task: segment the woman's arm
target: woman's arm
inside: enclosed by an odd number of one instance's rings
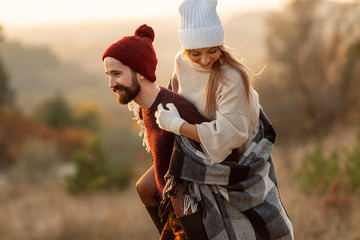
[[[181,126],[180,129],[180,133],[181,135],[193,140],[199,143],[200,143],[200,140],[196,125],[187,123],[188,122],[184,122]]]

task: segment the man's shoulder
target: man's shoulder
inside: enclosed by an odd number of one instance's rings
[[[185,98],[176,92],[170,89],[160,86],[161,90],[159,93],[164,99],[164,101],[170,99],[180,99]]]
[[[161,90],[159,94],[161,94],[160,102],[159,103],[165,104],[169,103],[173,103],[180,111],[179,107],[181,107],[187,109],[191,108],[192,109],[196,109],[196,107],[188,101],[187,101],[185,97],[176,92],[171,90],[164,87],[161,87]]]

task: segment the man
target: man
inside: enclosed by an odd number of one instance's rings
[[[127,104],[132,101],[140,106],[140,115],[143,121],[145,127],[147,139],[153,159],[153,169],[144,174],[143,180],[154,182],[153,175],[156,180],[156,186],[160,196],[165,186],[164,177],[169,167],[175,137],[174,133],[168,132],[159,128],[156,122],[155,111],[156,113],[159,103],[165,106],[169,103],[173,103],[179,111],[180,117],[185,120],[173,121],[174,129],[179,129],[184,121],[195,124],[205,121],[193,105],[186,101],[183,97],[176,93],[163,87],[158,86],[155,82],[156,78],[155,71],[157,63],[156,55],[152,43],[154,39],[154,32],[152,28],[144,24],[137,28],[134,36],[126,36],[109,46],[104,53],[102,57],[104,62],[105,72],[109,78],[109,87],[117,94],[119,104]],[[142,195],[137,187],[140,197],[159,231],[162,235],[160,239],[187,239],[207,239],[205,231],[202,224],[202,215],[201,211],[177,218],[169,217],[170,221],[166,227],[161,222],[158,215],[158,202],[154,200],[147,201],[143,199]],[[174,234],[168,232],[170,228]],[[180,230],[178,222],[181,224]]]

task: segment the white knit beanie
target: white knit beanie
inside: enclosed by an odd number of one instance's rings
[[[180,27],[178,33],[180,42],[184,50],[203,48],[216,46],[220,46],[224,44],[224,30],[219,17],[216,11],[217,0],[186,0],[182,2],[179,8],[179,12],[181,16]]]

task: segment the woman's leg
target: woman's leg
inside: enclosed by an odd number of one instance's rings
[[[158,215],[158,207],[160,203],[156,184],[154,171],[153,166],[148,170],[148,171],[144,173],[144,175],[140,178],[136,184],[136,190],[141,200],[149,214],[151,218],[159,232],[161,234],[165,224],[161,222],[161,220],[159,216]]]

